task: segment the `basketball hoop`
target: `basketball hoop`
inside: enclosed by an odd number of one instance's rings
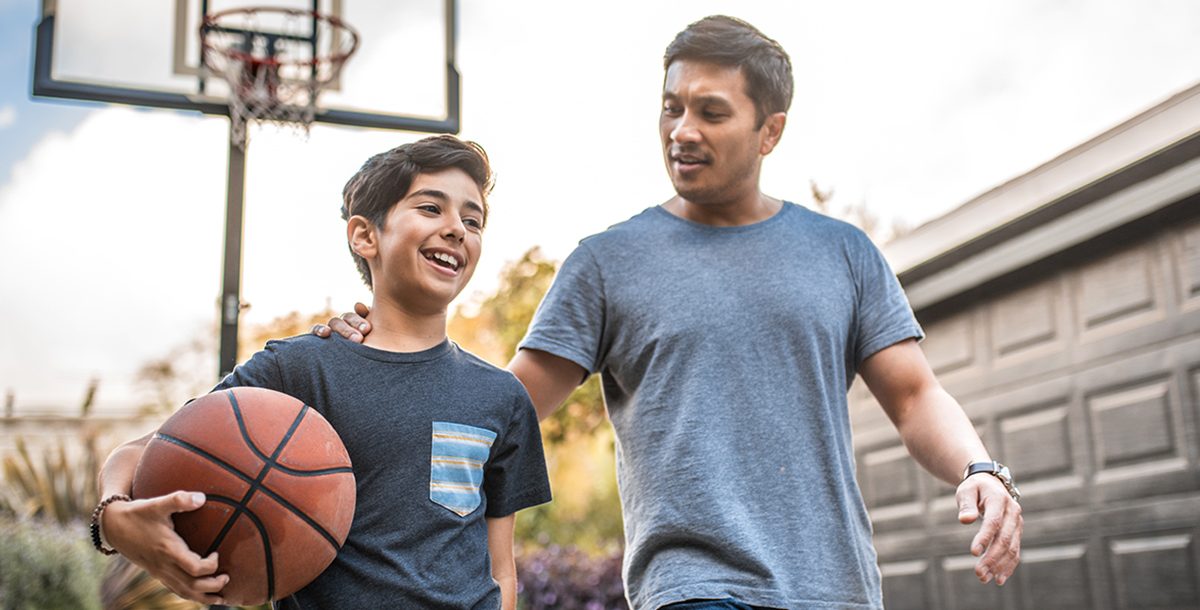
[[[297,126],[306,133],[315,119],[318,99],[323,90],[336,88],[341,68],[358,47],[359,34],[337,17],[316,12],[273,7],[247,7],[218,12],[205,16],[200,33],[204,69],[225,81],[230,89],[228,97],[232,142],[244,148],[248,123],[255,121]]]

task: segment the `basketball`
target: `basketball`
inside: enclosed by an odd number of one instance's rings
[[[167,420],[150,440],[138,464],[132,488],[133,498],[149,498],[181,490],[205,492],[207,500],[199,510],[174,514],[175,529],[191,549],[203,557],[214,551],[219,552],[219,571],[231,578],[220,594],[230,605],[256,605],[288,596],[308,584],[332,562],[349,532],[356,502],[356,488],[350,460],[338,434],[320,414],[296,398],[267,389],[242,387],[208,394],[189,403]]]

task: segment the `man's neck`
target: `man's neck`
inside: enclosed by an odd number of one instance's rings
[[[373,301],[368,320],[371,324],[371,331],[364,339],[364,344],[382,350],[396,352],[419,352],[436,346],[446,339],[446,326],[447,318],[445,310],[430,312],[420,312],[376,295]]]
[[[676,216],[697,223],[713,226],[741,226],[753,224],[766,220],[776,214],[782,208],[782,201],[756,191],[751,196],[727,202],[717,202],[695,203],[688,200],[681,195],[677,195],[663,204],[664,209]]]

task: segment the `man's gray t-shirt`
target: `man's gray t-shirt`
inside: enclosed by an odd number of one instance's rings
[[[866,234],[850,225],[785,202],[780,212],[765,221],[747,226],[715,227],[689,222],[656,206],[585,241],[566,259],[520,347],[550,352],[601,374],[608,412],[616,433],[618,478],[625,521],[626,550],[624,572],[627,594],[635,609],[643,610],[686,599],[732,597],[753,605],[788,608],[881,608],[880,580],[868,517],[856,480],[846,393],[862,361],[882,348],[923,335],[894,274]]]
[[[382,351],[334,336],[330,341],[307,335],[267,343],[265,348],[224,378],[216,390],[248,385],[287,393],[320,412],[340,435],[353,465],[357,490],[355,514],[348,537],[333,563],[309,585],[275,604],[280,609],[335,608],[452,608],[494,610],[500,607],[500,593],[490,569],[485,517],[502,517],[551,499],[536,414],[524,387],[511,373],[493,366],[447,340],[428,350],[410,353]]]

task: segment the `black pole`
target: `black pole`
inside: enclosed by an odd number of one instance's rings
[[[243,227],[243,210],[246,149],[248,145],[248,134],[242,134],[240,138],[235,139],[231,120],[229,146],[229,155],[222,291],[220,303],[221,320],[219,362],[219,378],[223,378],[235,368],[237,358],[238,318],[241,309],[240,282]]]

